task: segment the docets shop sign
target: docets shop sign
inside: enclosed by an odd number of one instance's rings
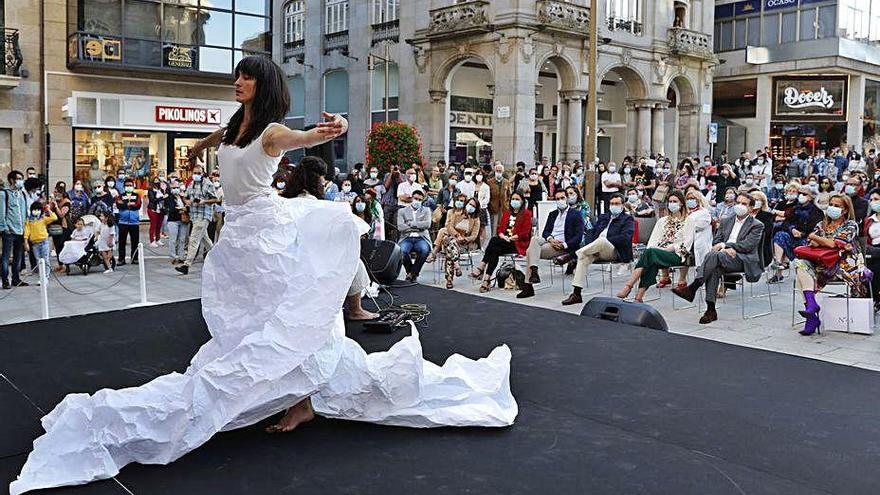
[[[847,76],[839,77],[811,77],[807,78],[779,77],[774,79],[774,118],[788,119],[795,118],[838,120],[846,120],[847,98]]]
[[[221,109],[216,109],[157,105],[155,108],[155,119],[157,123],[174,123],[197,124],[221,124]]]

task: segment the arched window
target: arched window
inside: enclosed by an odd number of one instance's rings
[[[325,34],[330,34],[342,32],[348,30],[349,0],[326,0],[325,30]]]
[[[305,0],[292,0],[285,5],[284,10],[284,43],[291,43],[303,40],[304,36],[305,6]]]

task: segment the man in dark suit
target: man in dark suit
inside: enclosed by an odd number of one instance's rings
[[[860,195],[862,184],[861,176],[856,174],[851,174],[848,178],[844,187],[844,191],[851,199],[855,215],[855,219],[860,228],[860,235],[863,227],[865,218],[869,215],[869,202]]]
[[[609,212],[599,216],[593,229],[587,234],[585,246],[576,252],[577,264],[572,282],[573,293],[561,303],[567,305],[578,304],[583,302],[581,294],[582,288],[587,276],[589,266],[595,261],[617,261],[623,263],[627,263],[633,260],[633,237],[635,229],[635,222],[632,216],[624,212],[622,195],[614,192],[609,199]]]
[[[715,307],[715,301],[719,283],[724,274],[732,272],[744,272],[746,280],[753,283],[759,280],[764,271],[759,252],[764,228],[763,224],[749,214],[755,203],[755,199],[749,194],[741,193],[736,197],[735,215],[723,219],[714,236],[712,251],[707,254],[702,265],[701,275],[686,287],[673,289],[674,294],[691,302],[695,299],[696,291],[705,283],[705,294],[707,310],[698,321],[702,324],[708,324],[718,319]]]
[[[573,255],[580,247],[584,233],[584,221],[579,210],[569,207],[565,190],[558,190],[554,195],[557,208],[549,214],[541,237],[533,236],[526,253],[529,270],[528,284],[517,296],[517,298],[525,298],[534,296],[533,284],[540,283],[537,264],[540,259],[550,259],[567,254]]]

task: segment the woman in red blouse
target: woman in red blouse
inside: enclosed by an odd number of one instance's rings
[[[482,283],[480,287],[480,292],[488,292],[490,288],[490,280],[498,263],[499,258],[504,255],[517,253],[524,256],[530,243],[532,228],[532,213],[526,206],[523,196],[516,191],[511,197],[508,210],[504,212],[499,222],[496,236],[491,239],[485,250],[483,259],[472,274],[472,278],[482,278]]]

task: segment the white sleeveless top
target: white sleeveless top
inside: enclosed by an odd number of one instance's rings
[[[262,142],[264,133],[274,125],[282,125],[277,123],[271,123],[262,133],[249,144],[243,148],[237,146],[224,144],[220,146],[217,153],[224,196],[224,206],[239,206],[254,198],[276,194],[271,185],[273,177],[281,159],[281,155],[275,157],[267,155],[263,148]]]

